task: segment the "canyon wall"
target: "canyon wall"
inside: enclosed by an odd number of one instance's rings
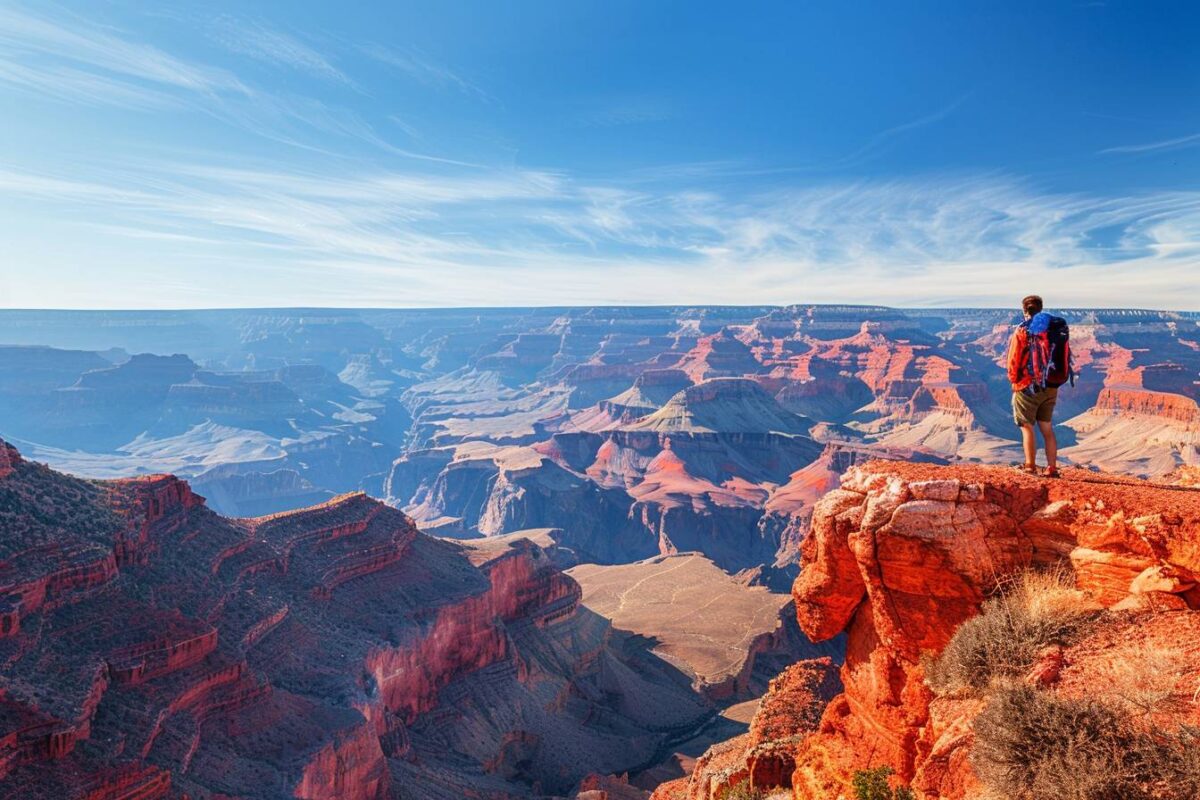
[[[646,651],[615,646],[611,624],[580,606],[580,589],[536,544],[522,538],[482,552],[426,537],[401,513],[361,494],[343,495],[313,508],[233,521],[212,513],[186,483],[168,475],[89,483],[53,472],[0,442],[0,524],[6,532],[0,543],[0,798],[150,800],[190,797],[380,800],[394,796],[519,798],[538,791],[566,795],[586,774],[628,770],[677,734],[702,724],[712,712],[681,672]]]

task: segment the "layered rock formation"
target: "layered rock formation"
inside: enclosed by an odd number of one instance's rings
[[[789,786],[796,800],[815,800],[847,794],[855,770],[888,765],[925,800],[969,798],[979,789],[967,761],[972,747],[971,722],[983,706],[977,699],[935,698],[925,682],[925,659],[941,652],[956,631],[1001,584],[1029,568],[1065,564],[1078,587],[1100,607],[1112,609],[1089,635],[1056,657],[1055,667],[1037,674],[1039,683],[1060,683],[1065,695],[1085,693],[1124,659],[1134,664],[1146,647],[1188,641],[1200,618],[1195,576],[1200,572],[1200,491],[1072,470],[1052,482],[1005,469],[874,462],[850,469],[837,488],[818,501],[794,594],[800,627],[817,642],[845,632],[847,657],[840,673],[843,691],[828,705],[815,729],[798,724],[788,749],[795,771],[756,782],[759,787]],[[748,776],[749,748],[740,742],[722,752],[731,752],[721,778],[689,783],[689,797],[716,798],[736,778]],[[1186,712],[1158,722],[1167,726],[1190,720]],[[1193,658],[1182,680],[1200,670]]]
[[[591,562],[613,567],[697,551],[742,583],[790,586],[806,544],[814,590],[801,592],[801,619],[818,635],[847,629],[846,694],[811,745],[812,781],[837,783],[855,763],[841,743],[882,730],[874,759],[890,758],[903,775],[952,796],[928,764],[961,762],[962,747],[925,741],[952,712],[920,709],[919,650],[938,644],[990,589],[990,575],[1070,553],[1081,579],[1109,605],[1189,604],[1191,595],[1168,590],[1181,555],[1136,549],[1132,534],[1085,543],[1076,526],[1024,508],[1067,501],[1102,518],[1115,502],[1081,474],[1041,490],[1007,474],[951,477],[986,490],[983,501],[905,487],[891,512],[885,489],[860,482],[883,468],[864,468],[841,490],[839,474],[876,456],[911,461],[1011,460],[1017,451],[1000,360],[1015,315],[1004,310],[771,307],[116,313],[1,313],[0,361],[0,432],[31,441],[24,451],[94,478],[177,470],[224,512],[253,517],[367,488],[439,536],[491,538],[462,545],[400,536],[402,515],[352,497],[294,519],[220,521],[180,482],[156,477],[105,485],[54,477],[20,501],[39,512],[14,519],[0,577],[9,590],[0,618],[9,663],[29,672],[4,695],[13,731],[5,767],[44,780],[29,752],[74,747],[58,764],[64,793],[92,784],[98,792],[221,792],[220,776],[251,769],[240,754],[245,740],[299,754],[295,763],[254,762],[266,785],[310,795],[413,785],[430,797],[568,790],[582,774],[648,767],[711,711],[688,688],[697,675],[672,667],[586,609],[552,563]],[[1075,463],[1193,483],[1200,330],[1196,313],[1066,310],[1081,381],[1059,394],[1061,453]],[[210,680],[239,698],[265,693],[250,711],[190,710],[171,699]],[[46,630],[95,630],[114,641],[112,653],[83,638],[88,668],[44,644]],[[368,527],[291,545],[287,528],[320,530],[322,515],[340,512]],[[36,468],[0,447],[0,486]],[[48,674],[63,675],[56,705],[30,694]],[[901,531],[912,502],[925,503],[924,534]],[[822,511],[822,495],[850,503],[843,491],[860,496],[859,506]],[[840,514],[847,541],[822,568]],[[850,540],[877,543],[874,564],[862,561]],[[928,535],[948,521],[961,547]],[[1121,524],[1146,527],[1132,503]],[[107,617],[145,621],[117,632]],[[542,548],[513,533],[534,528]],[[363,620],[369,599],[385,618]],[[1135,567],[1143,590],[1127,597]],[[460,661],[467,673],[435,667]]]
[[[0,340],[23,345],[0,348],[0,435],[21,440],[25,452],[76,474],[99,477],[168,471],[204,484],[217,511],[240,516],[283,510],[349,490],[383,494],[432,531],[475,536],[494,480],[508,469],[484,462],[485,448],[557,448],[556,436],[641,430],[694,441],[737,434],[808,435],[817,440],[959,460],[1010,461],[1019,457],[1001,362],[1015,313],[982,309],[898,310],[874,306],[787,306],[366,311],[310,310],[112,313],[0,312]],[[1059,393],[1060,449],[1065,461],[1153,477],[1200,460],[1195,420],[1200,362],[1198,315],[1187,313],[1067,309],[1080,381]],[[595,532],[572,530],[578,519],[642,516],[655,528],[664,516],[657,503],[632,508],[583,471],[572,510],[526,510],[513,500],[526,484],[556,483],[563,475],[534,476],[518,474],[487,515],[490,520],[557,527],[580,541],[599,542]],[[701,547],[713,517],[665,511],[677,550]],[[756,499],[750,510],[718,511],[717,529],[734,530],[739,549],[748,529],[769,527]],[[712,507],[707,485],[662,481],[682,504]],[[763,566],[794,560],[794,548],[761,547],[753,558]],[[787,481],[763,478],[736,490],[741,502]],[[655,553],[631,527],[629,561]],[[771,458],[772,443],[747,457]],[[707,552],[727,566],[726,554]]]
[[[360,494],[345,495],[310,509],[245,520],[218,517],[184,482],[167,475],[98,483],[70,478],[24,459],[0,442],[0,596],[0,796],[7,798],[249,798],[526,797],[532,793],[565,794],[587,774],[627,770],[713,713],[690,689],[687,676],[643,650],[614,647],[609,623],[579,606],[580,590],[537,545],[523,538],[482,552],[427,538],[402,514]]]
[[[602,563],[624,563],[656,555],[699,550],[729,572],[775,565],[781,542],[776,529],[758,525],[771,488],[785,482],[792,471],[811,461],[821,448],[808,437],[770,432],[729,433],[617,430],[601,433],[559,433],[537,446],[521,448],[470,447],[416,452],[396,462],[387,485],[394,501],[399,486],[412,487],[412,503],[405,508],[423,527],[453,536],[499,535],[526,528],[552,527],[562,529],[561,543],[577,551],[582,559]]]
[[[799,738],[817,728],[823,710],[841,688],[836,668],[829,658],[796,662],[772,680],[754,715],[748,733],[710,748],[695,764],[691,776],[661,784],[651,796],[651,800],[713,800],[719,798],[731,788],[746,784],[752,788],[769,789],[789,785],[794,770],[796,745]]]
[[[814,508],[820,498],[840,485],[841,476],[852,466],[883,458],[891,460],[930,463],[946,463],[945,459],[932,454],[905,450],[859,447],[841,443],[829,443],[815,461],[791,474],[787,482],[772,491],[764,506],[765,513],[758,526],[780,542],[776,563],[780,566],[800,562],[800,546],[808,533]]]

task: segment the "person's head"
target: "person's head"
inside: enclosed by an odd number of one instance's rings
[[[1022,309],[1025,316],[1029,318],[1041,312],[1043,308],[1043,302],[1041,297],[1037,295],[1028,295],[1022,301]]]

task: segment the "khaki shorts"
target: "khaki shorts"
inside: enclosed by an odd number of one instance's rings
[[[1058,387],[1048,387],[1030,395],[1027,391],[1017,391],[1012,393],[1012,407],[1015,421],[1018,426],[1033,426],[1035,422],[1051,422],[1057,398]]]

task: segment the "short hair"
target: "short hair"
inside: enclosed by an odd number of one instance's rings
[[[1031,316],[1041,312],[1043,308],[1043,301],[1041,297],[1037,295],[1028,295],[1022,301],[1022,306],[1023,312]]]

